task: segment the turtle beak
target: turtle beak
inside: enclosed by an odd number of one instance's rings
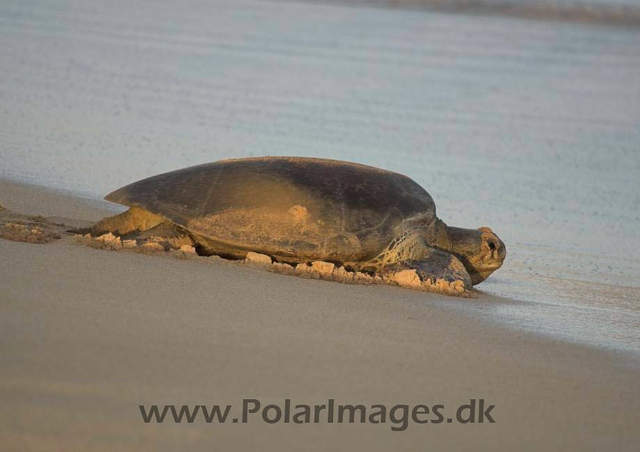
[[[482,227],[477,230],[480,231],[480,251],[473,261],[474,267],[476,274],[472,275],[472,281],[474,285],[481,283],[495,271],[501,267],[506,257],[506,247],[503,241],[488,227]]]
[[[466,229],[449,227],[449,232],[452,244],[452,251],[462,262],[472,278],[472,283],[475,285],[484,281],[489,275],[502,266],[503,262],[506,257],[506,247],[504,243],[490,228],[484,227],[477,229]]]
[[[496,262],[496,268],[499,268],[506,257],[506,247],[503,241],[488,227],[482,227],[477,230],[481,231],[481,239],[483,242],[480,248],[490,251],[487,256],[488,260]]]

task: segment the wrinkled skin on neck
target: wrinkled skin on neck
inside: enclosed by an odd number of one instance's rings
[[[464,265],[472,279],[472,283],[476,285],[482,282],[493,272],[501,267],[506,255],[506,246],[492,230],[487,227],[482,227],[478,229],[468,229],[445,226],[443,222],[439,229],[446,231],[438,235],[448,237],[448,244],[444,238],[438,245],[455,255]]]

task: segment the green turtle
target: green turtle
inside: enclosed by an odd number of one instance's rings
[[[437,217],[433,199],[420,185],[404,175],[360,164],[317,158],[287,157],[261,157],[224,160],[177,170],[138,181],[110,193],[104,199],[130,207],[127,212],[101,220],[90,229],[92,235],[110,233],[127,237],[166,237],[173,244],[192,244],[200,255],[215,255],[242,260],[251,252],[267,255],[277,262],[294,264],[322,261],[343,266],[347,269],[382,276],[413,269],[421,281],[446,281],[468,289],[481,282],[502,265],[506,255],[506,246],[489,228],[465,229],[448,226]]]

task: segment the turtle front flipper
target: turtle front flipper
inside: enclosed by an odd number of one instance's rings
[[[460,260],[452,254],[430,247],[426,247],[423,257],[417,261],[413,259],[400,261],[387,266],[382,273],[383,277],[400,286],[442,293],[458,295],[469,295],[468,290],[472,288],[472,279]]]

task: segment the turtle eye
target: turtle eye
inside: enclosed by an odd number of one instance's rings
[[[489,241],[488,243],[489,247],[491,250],[495,250],[496,246],[494,242],[493,241]]]

